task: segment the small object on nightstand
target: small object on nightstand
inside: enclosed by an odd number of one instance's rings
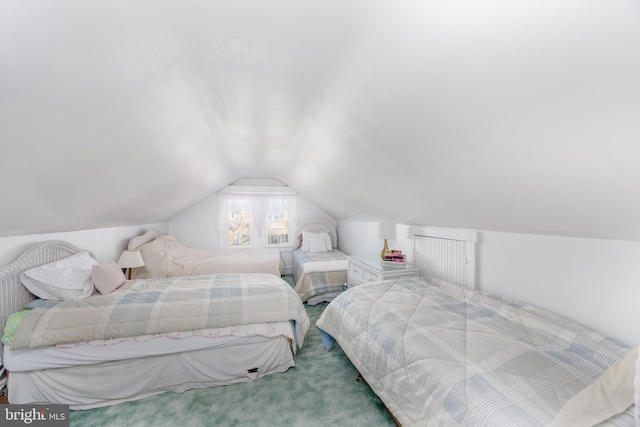
[[[381,252],[381,257],[384,259],[386,256],[388,251],[389,251],[388,247],[388,243],[386,238],[385,237],[383,248]]]
[[[383,257],[383,265],[406,264],[406,257],[402,253],[402,251],[398,250],[388,250]]]

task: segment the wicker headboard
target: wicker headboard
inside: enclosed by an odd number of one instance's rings
[[[24,309],[26,304],[37,298],[27,290],[20,282],[20,274],[25,271],[69,256],[79,252],[86,251],[64,241],[52,240],[33,245],[24,252],[12,263],[0,269],[0,331],[3,331],[9,314],[19,311]],[[2,355],[2,347],[0,344],[0,359]],[[92,252],[88,252],[93,256]]]

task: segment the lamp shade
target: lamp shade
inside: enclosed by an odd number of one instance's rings
[[[378,238],[381,239],[387,239],[392,240],[396,239],[396,224],[394,223],[379,223],[378,228]]]
[[[144,262],[140,251],[130,250],[125,250],[118,259],[117,263],[120,267],[125,268],[131,268],[140,267],[144,266]]]

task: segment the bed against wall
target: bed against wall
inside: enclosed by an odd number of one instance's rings
[[[141,398],[165,391],[177,391],[254,380],[268,374],[285,371],[294,364],[293,355],[302,344],[310,322],[301,302],[289,285],[280,278],[266,273],[228,274],[126,281],[117,264],[98,265],[88,252],[60,240],[34,245],[14,262],[0,270],[0,312],[3,331],[3,364],[10,372],[8,386],[10,403],[32,403],[41,402],[69,404],[72,409],[87,409]],[[38,298],[24,286],[26,276],[39,278]],[[73,294],[70,283],[81,283],[81,294]],[[85,295],[84,288],[94,286],[101,291]],[[51,297],[43,300],[42,289],[50,292]],[[42,269],[47,274],[37,276]]]
[[[488,295],[473,289],[474,278],[465,286],[432,277],[378,282],[349,289],[331,302],[316,324],[329,349],[336,340],[370,386],[380,397],[401,425],[425,425],[540,426],[569,427],[596,424],[604,420],[608,426],[634,426],[634,378],[640,388],[636,368],[638,354],[625,345],[540,308]],[[417,253],[422,272],[426,264],[459,267],[430,270],[467,278],[474,273],[468,269],[475,241],[455,241],[444,236],[425,236],[431,239],[445,239],[436,245],[442,249],[427,256]]]
[[[197,249],[189,248],[182,244],[175,236],[150,229],[142,235],[136,236],[129,241],[128,249],[140,251],[145,264],[143,267],[133,268],[130,275],[134,279],[172,277],[224,273],[266,273],[281,276],[283,265],[279,250],[274,249],[253,248]]]
[[[312,305],[330,301],[342,292],[347,279],[347,257],[345,253],[337,249],[337,234],[335,228],[329,223],[319,220],[314,220],[301,224],[297,229],[296,236],[298,236],[299,245],[293,252],[293,267],[295,284],[295,290],[303,302]]]

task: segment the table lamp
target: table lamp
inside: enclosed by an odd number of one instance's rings
[[[145,265],[140,251],[132,250],[124,250],[116,263],[122,268],[128,269],[128,274],[127,279],[130,280],[131,278],[131,268],[141,267]]]

